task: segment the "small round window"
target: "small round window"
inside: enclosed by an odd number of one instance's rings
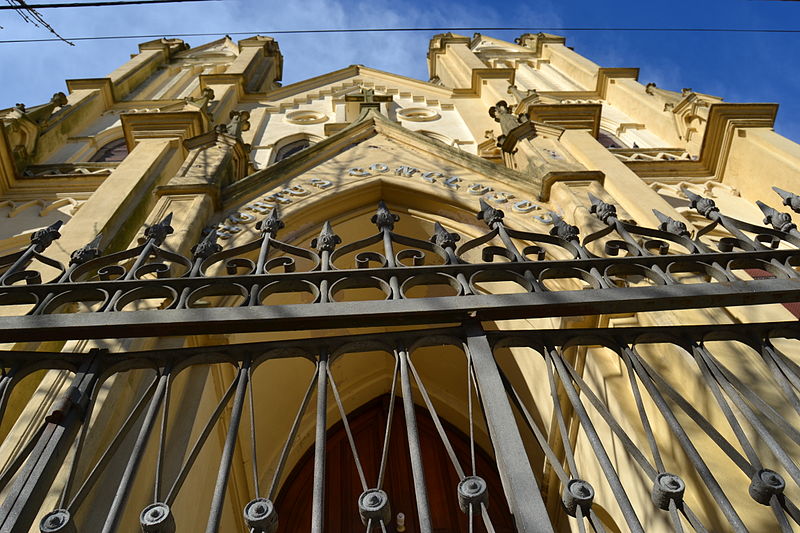
[[[416,122],[424,122],[436,120],[440,118],[439,113],[432,109],[417,107],[412,108],[407,108],[401,109],[398,113],[401,119]]]
[[[311,110],[300,110],[296,111],[292,111],[285,114],[285,120],[290,123],[297,124],[315,124],[322,123],[328,120],[328,116],[323,113]]]

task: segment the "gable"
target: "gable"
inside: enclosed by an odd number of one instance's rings
[[[224,190],[224,207],[218,227],[221,237],[242,243],[257,236],[256,223],[278,207],[283,218],[303,217],[303,228],[317,228],[326,220],[373,208],[380,199],[401,212],[406,209],[432,216],[447,214],[449,218],[473,224],[482,199],[503,210],[521,227],[530,227],[544,223],[549,206],[536,200],[539,185],[531,178],[391,123],[371,112],[371,119],[366,119],[342,132],[261,171],[254,173]]]

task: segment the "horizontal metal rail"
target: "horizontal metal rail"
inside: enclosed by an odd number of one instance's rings
[[[800,279],[766,279],[743,282],[718,283],[543,292],[515,294],[308,304],[224,308],[150,310],[107,313],[78,313],[0,318],[0,342],[8,342],[169,336],[194,334],[200,331],[207,334],[351,327],[356,322],[360,327],[459,322],[473,316],[481,320],[513,319],[587,315],[791,302],[800,300]]]

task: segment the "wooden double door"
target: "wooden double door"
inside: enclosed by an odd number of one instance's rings
[[[437,533],[460,533],[468,531],[468,519],[458,506],[457,487],[459,480],[428,412],[418,406],[416,413],[433,529]],[[357,503],[362,488],[342,422],[328,430],[327,450],[325,523],[326,533],[352,533],[366,531],[359,518]],[[399,512],[405,514],[405,533],[418,533],[419,529],[405,422],[401,401],[399,397],[395,404],[384,489],[390,498],[393,519],[386,529],[392,533],[397,531],[396,518]],[[279,533],[310,532],[313,477],[313,447],[304,456],[289,476],[276,501],[279,518]],[[347,417],[350,425],[368,484],[374,487],[377,477],[389,406],[389,395],[373,400]],[[511,533],[515,531],[512,518],[505,501],[499,475],[492,459],[483,450],[476,448],[476,473],[485,479],[489,488],[489,513],[496,533]],[[463,468],[471,470],[469,439],[461,432],[443,421],[446,433]],[[476,517],[473,528],[476,533],[486,531],[481,519]]]

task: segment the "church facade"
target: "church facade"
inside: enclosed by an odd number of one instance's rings
[[[427,82],[355,65],[282,87],[282,56],[274,38],[221,39],[193,49],[177,38],[151,41],[106,78],[74,79],[47,104],[0,109],[0,532],[338,532],[793,531],[800,523],[800,233],[791,218],[800,208],[800,146],[773,132],[777,104],[734,103],[689,89],[674,91],[639,81],[636,68],[600,67],[567,46],[564,38],[543,33],[522,35],[514,42],[446,33],[430,39]]]

